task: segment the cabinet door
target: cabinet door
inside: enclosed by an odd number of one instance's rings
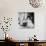
[[[46,43],[39,43],[38,46],[46,46]]]
[[[20,43],[16,43],[16,46],[20,46]]]
[[[24,46],[28,46],[28,43],[24,43]]]
[[[46,43],[43,43],[43,46],[46,46]]]
[[[34,46],[38,46],[38,43],[34,43]]]

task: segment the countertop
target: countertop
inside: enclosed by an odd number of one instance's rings
[[[46,40],[36,40],[38,41],[30,40],[31,41],[27,40],[6,40],[8,41],[17,43],[15,42],[25,43],[23,42],[27,43],[30,42],[34,43],[38,42],[36,43],[46,43]]]

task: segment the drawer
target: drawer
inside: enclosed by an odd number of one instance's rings
[[[28,43],[16,43],[16,46],[28,46]]]

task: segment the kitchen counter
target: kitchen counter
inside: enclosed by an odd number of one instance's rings
[[[46,40],[36,40],[38,41],[29,40],[31,41],[27,40],[14,40],[6,39],[6,41],[15,42],[13,43],[19,42],[23,42],[27,43],[28,42],[32,42],[37,43],[35,42],[40,43],[41,42],[42,43],[46,43]]]
[[[46,43],[46,40],[42,40],[36,41],[31,40],[33,41],[25,40],[17,40],[12,42],[39,42]]]

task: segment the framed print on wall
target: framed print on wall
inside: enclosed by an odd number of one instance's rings
[[[18,23],[18,24],[20,27],[21,28],[32,28],[33,30],[34,26],[34,12],[19,12]]]

